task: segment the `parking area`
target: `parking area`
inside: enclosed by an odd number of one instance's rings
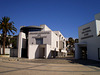
[[[98,62],[90,60],[76,60],[71,57],[66,57],[68,58],[64,58],[48,59],[41,59],[29,60],[22,58],[24,59],[9,58],[11,59],[5,58],[3,61],[1,58],[0,63],[0,75],[52,75],[50,74],[55,75],[100,75],[100,62]]]

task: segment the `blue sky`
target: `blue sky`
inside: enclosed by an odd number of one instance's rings
[[[20,26],[24,26],[35,25],[39,26],[41,24],[45,24],[50,28],[55,31],[57,30],[57,31],[59,30],[65,37],[69,37],[78,38],[78,27],[91,21],[94,20],[94,15],[98,13],[100,13],[100,0],[0,0],[0,20],[1,18],[1,17],[6,16],[10,17],[12,22],[13,20],[15,24],[14,24],[18,31],[16,34],[16,36],[19,32]]]

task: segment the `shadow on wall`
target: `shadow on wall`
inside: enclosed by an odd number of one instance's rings
[[[35,58],[40,58],[45,59],[46,57],[46,49],[45,48],[41,48],[38,46],[37,50],[35,52]],[[47,57],[48,58],[53,58],[51,56],[52,52],[53,51],[50,51]]]
[[[51,50],[48,55],[48,58],[52,58],[51,55]]]
[[[35,58],[39,58],[39,45],[37,49],[35,52]]]
[[[54,50],[50,51],[51,55],[51,58],[56,58],[57,55],[56,48]]]
[[[35,52],[35,58],[42,58],[42,59],[46,58],[46,49],[44,48],[42,48],[38,46],[37,50]],[[57,54],[56,49],[54,50],[50,50],[50,51],[47,56],[47,58],[56,58]]]

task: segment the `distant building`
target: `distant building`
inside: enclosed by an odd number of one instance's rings
[[[57,56],[67,56],[66,45],[66,40],[62,34],[61,35],[60,31],[53,31],[45,25],[41,25],[39,26],[22,26],[20,29],[19,37],[18,46],[18,57],[25,57],[30,59],[41,58],[55,58]]]
[[[79,33],[79,43],[76,43],[75,46],[75,58],[77,59],[81,59],[79,58],[84,59],[90,59],[100,61],[100,13],[95,15],[95,20],[84,25],[80,26],[78,31]]]

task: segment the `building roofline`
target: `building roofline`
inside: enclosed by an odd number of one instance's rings
[[[43,27],[31,25],[32,26],[21,26],[20,29],[23,28],[38,28],[42,29]]]
[[[82,25],[77,28],[79,28],[85,25],[95,21],[96,20],[93,20],[89,22]]]

